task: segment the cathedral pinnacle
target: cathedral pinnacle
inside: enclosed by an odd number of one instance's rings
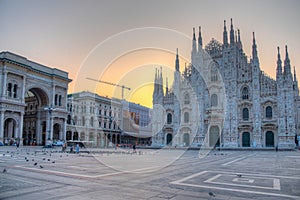
[[[224,24],[223,39],[223,44],[226,48],[228,45],[228,37],[226,27],[226,20],[224,20]]]
[[[253,31],[253,38],[252,51],[252,55],[253,59],[257,59],[258,58],[257,55],[257,49],[255,37],[255,33]]]
[[[168,85],[168,78],[166,78],[166,94],[167,96],[169,92]]]
[[[230,36],[230,43],[232,46],[235,42],[234,41],[235,39],[233,26],[232,17],[231,19],[231,23]]]
[[[179,72],[179,60],[178,49],[178,47],[176,51],[176,55],[175,66],[176,72]]]
[[[286,54],[286,58],[285,59],[289,61],[288,48],[286,44],[285,46]]]
[[[195,32],[195,28],[193,28],[193,40],[196,40]]]
[[[297,82],[296,69],[294,65],[294,82]]]
[[[201,47],[202,50],[202,44],[203,46],[202,41],[201,28],[201,26],[199,26],[199,30],[198,43],[198,49],[199,51]]]
[[[282,62],[280,56],[280,49],[278,45],[277,50],[278,50],[278,54],[277,57],[278,55],[277,64],[277,72],[276,76],[277,78],[275,79],[278,79],[281,74],[282,76]]]
[[[237,41],[238,45],[238,48],[241,49],[242,49],[242,44],[240,36],[240,31],[238,28],[237,32],[238,31],[237,33],[238,37]]]
[[[196,39],[195,32],[195,28],[193,28],[193,34],[192,49],[192,56],[195,56],[197,53],[197,45],[196,42],[197,44]]]
[[[286,56],[284,62],[284,72],[286,75],[291,74],[290,61],[288,53],[288,49],[286,44],[285,48],[286,52]]]

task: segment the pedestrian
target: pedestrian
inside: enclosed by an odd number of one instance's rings
[[[133,153],[136,153],[136,147],[134,143],[133,148]]]
[[[16,144],[17,148],[19,148],[19,141],[17,141]]]
[[[76,153],[78,154],[80,149],[79,146],[79,144],[77,144],[76,147]]]
[[[62,152],[65,152],[66,148],[66,142],[64,142],[64,144],[62,146]]]

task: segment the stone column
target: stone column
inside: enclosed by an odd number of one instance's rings
[[[41,128],[42,130],[41,117],[41,111],[39,110],[37,110],[37,114],[36,129],[36,140],[37,144],[42,144],[42,133]]]
[[[4,97],[6,96],[6,92],[7,86],[6,85],[7,81],[7,77],[6,66],[4,66],[4,74],[3,81],[2,92],[1,96]]]
[[[74,134],[73,130],[71,128],[71,140],[73,140]]]
[[[0,141],[3,141],[4,137],[4,109],[3,111],[1,107],[0,110]]]
[[[105,137],[104,133],[100,133],[100,146],[103,147],[104,147],[105,141]]]
[[[62,141],[63,139],[65,142],[66,138],[66,134],[67,126],[66,119],[62,119],[63,121],[62,129],[60,134],[61,136],[60,135]]]
[[[25,92],[26,88],[25,86],[26,84],[26,76],[23,76],[23,84],[22,89],[21,93],[22,91],[21,99],[22,97],[22,102],[25,103],[25,96],[26,90]]]
[[[50,140],[53,141],[53,118],[51,113],[50,116]]]
[[[20,121],[19,130],[20,128],[18,138],[20,146],[21,145],[23,145],[23,137],[22,139],[23,135],[22,137],[23,133],[23,127],[24,117],[24,113],[23,110],[20,114]]]

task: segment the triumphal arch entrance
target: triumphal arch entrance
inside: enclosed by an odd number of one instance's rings
[[[11,145],[17,142],[22,145],[43,145],[56,140],[65,140],[67,113],[66,107],[68,83],[72,81],[68,78],[68,73],[58,69],[45,66],[26,59],[27,58],[8,52],[0,52],[0,115],[0,141],[8,145]]]

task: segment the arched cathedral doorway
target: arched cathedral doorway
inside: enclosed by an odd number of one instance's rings
[[[242,137],[242,146],[245,147],[250,147],[250,133],[248,132],[243,132]]]
[[[170,133],[168,133],[166,137],[166,144],[168,145],[172,145],[172,134]]]
[[[267,131],[266,134],[266,138],[265,136],[266,140],[266,147],[274,147],[274,133],[271,131]]]
[[[211,128],[210,126],[209,137],[209,146],[212,147],[218,147],[220,146],[220,142],[219,127],[217,126],[212,126]]]
[[[190,144],[190,138],[189,133],[184,133],[183,138],[183,143],[185,147],[189,146]]]

